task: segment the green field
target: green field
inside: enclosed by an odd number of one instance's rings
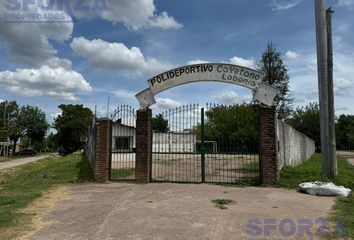
[[[298,166],[294,167],[284,167],[281,171],[281,175],[279,183],[278,181],[278,186],[287,188],[291,188],[298,189],[298,185],[303,182],[310,182],[314,181],[331,182],[335,183],[337,185],[343,186],[351,189],[352,191],[351,195],[348,198],[340,197],[337,198],[336,203],[333,209],[332,220],[336,223],[343,223],[348,226],[349,233],[351,237],[350,239],[354,239],[354,192],[353,194],[354,186],[354,167],[349,164],[345,159],[339,158],[338,161],[338,167],[339,175],[335,178],[331,179],[323,176],[322,171],[322,160],[320,154],[315,154],[310,160]]]
[[[5,172],[0,175],[0,239],[17,239],[28,227],[31,223],[34,214],[28,213],[24,210],[32,203],[44,195],[47,191],[63,185],[82,183],[93,180],[88,162],[83,159],[81,155],[71,155],[66,157],[53,157],[42,160],[34,164],[31,164]]]

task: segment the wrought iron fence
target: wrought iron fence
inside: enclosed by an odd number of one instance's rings
[[[254,184],[259,183],[258,125],[258,114],[257,107],[247,104],[228,106],[213,104],[208,104],[204,107],[194,104],[179,107],[175,109],[166,111],[157,115],[152,121],[153,129],[152,160],[151,167],[152,181],[187,182],[235,183],[243,183]]]
[[[110,180],[135,180],[135,152],[136,147],[135,143],[136,129],[136,117],[134,108],[126,105],[122,105],[115,110],[111,117],[112,121],[111,153],[110,170]]]

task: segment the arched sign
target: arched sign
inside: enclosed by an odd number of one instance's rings
[[[158,75],[148,80],[149,88],[136,95],[136,97],[139,102],[141,109],[144,109],[156,103],[154,96],[157,94],[174,87],[185,84],[196,82],[208,81],[229,83],[245,87],[251,89],[253,92],[253,99],[270,106],[274,105],[274,98],[279,92],[277,89],[263,82],[264,74],[258,71],[248,68],[230,64],[222,64],[208,63],[206,64],[202,64],[190,65],[174,69]]]

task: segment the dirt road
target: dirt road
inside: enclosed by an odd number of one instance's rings
[[[24,165],[26,164],[35,162],[48,157],[51,155],[40,155],[42,156],[29,157],[25,158],[21,158],[0,163],[0,171],[8,169],[19,166]]]
[[[337,156],[347,159],[347,160],[350,164],[354,166],[354,152],[341,151],[337,151]]]
[[[327,217],[334,202],[334,197],[317,197],[299,193],[293,190],[249,187],[239,188],[202,184],[198,185],[168,184],[154,184],[144,185],[116,183],[102,185],[94,184],[70,187],[69,191],[72,199],[63,202],[55,207],[52,211],[43,218],[43,222],[49,224],[27,239],[33,240],[76,239],[91,239],[154,240],[162,240],[209,239],[213,240],[226,239],[264,239],[272,236],[278,239],[311,239],[310,234],[316,239],[316,233],[321,225],[320,217]],[[226,209],[217,208],[211,200],[216,199],[230,199],[237,202]]]

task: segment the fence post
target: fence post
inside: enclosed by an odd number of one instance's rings
[[[94,177],[97,182],[104,183],[109,180],[110,160],[111,154],[110,150],[111,146],[111,131],[112,121],[107,118],[99,118],[96,123],[97,130],[96,131],[96,151],[94,164],[93,169],[94,173]]]
[[[135,173],[136,182],[143,183],[149,183],[151,178],[151,173],[150,168],[152,153],[152,126],[151,121],[152,113],[151,109],[137,110],[136,129],[136,175]]]
[[[259,105],[259,130],[260,164],[261,184],[272,184],[276,183],[279,179],[280,171],[278,155],[278,144],[276,124],[276,108]]]

